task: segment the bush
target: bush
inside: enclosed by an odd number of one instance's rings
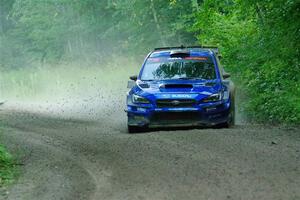
[[[4,147],[0,145],[0,187],[7,183],[11,182],[14,176],[14,166],[12,156],[8,153]]]
[[[227,1],[221,1],[205,0],[196,16],[197,20],[192,31],[198,34],[199,42],[203,44],[215,44],[221,47],[221,51],[224,57],[225,69],[232,73],[236,83],[247,98],[243,104],[243,109],[248,118],[255,121],[263,121],[285,123],[300,123],[300,74],[299,53],[300,49],[299,30],[300,23],[299,18],[299,9],[300,3],[296,1],[278,0],[265,2],[254,0],[248,2],[235,0]]]

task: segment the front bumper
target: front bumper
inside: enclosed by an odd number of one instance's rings
[[[229,116],[230,112],[230,101],[227,102],[222,101],[218,102],[200,104],[194,107],[188,108],[159,108],[143,105],[144,106],[132,105],[128,105],[126,110],[128,118],[128,125],[131,126],[148,127],[152,128],[159,127],[175,127],[198,126],[212,126],[223,123],[228,121]]]

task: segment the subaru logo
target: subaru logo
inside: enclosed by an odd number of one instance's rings
[[[172,101],[171,100],[172,105],[176,106],[180,104],[180,101],[176,100]]]

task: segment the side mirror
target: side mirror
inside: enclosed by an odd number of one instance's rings
[[[134,75],[129,77],[130,79],[127,84],[127,88],[131,89],[133,87],[136,85],[137,77],[138,76]]]
[[[129,80],[127,84],[127,88],[129,89],[133,88],[136,84],[136,82],[132,80]]]
[[[225,79],[230,78],[230,74],[225,72],[224,74],[223,72],[223,78]]]
[[[130,80],[136,81],[137,80],[137,76],[135,75],[131,76],[130,75]]]

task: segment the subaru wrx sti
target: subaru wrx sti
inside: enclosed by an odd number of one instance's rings
[[[214,47],[197,46],[187,47],[182,46],[180,47],[173,47],[157,48],[148,55],[145,60],[138,76],[131,76],[128,85],[130,89],[127,95],[127,106],[126,110],[128,118],[128,130],[130,133],[146,129],[146,128],[165,127],[206,126],[210,126],[229,127],[234,125],[235,113],[235,108],[234,99],[235,91],[233,82],[229,80],[230,74],[226,73],[220,63],[218,48]]]

